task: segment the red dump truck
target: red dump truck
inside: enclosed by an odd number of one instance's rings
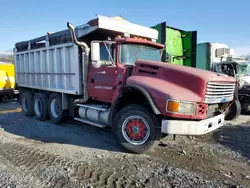
[[[55,123],[61,123],[68,115],[78,121],[102,128],[107,126],[112,127],[115,139],[125,149],[131,152],[144,153],[157,144],[163,134],[190,135],[200,135],[208,133],[222,126],[224,122],[224,113],[233,98],[236,80],[234,78],[208,71],[182,66],[169,64],[160,60],[164,45],[155,42],[159,36],[157,30],[132,23],[120,17],[111,17],[99,16],[86,24],[75,27],[67,22],[68,29],[53,33],[48,33],[44,36],[15,44],[15,59],[16,79],[19,89],[21,107],[26,116],[34,116],[42,121],[50,119]]]

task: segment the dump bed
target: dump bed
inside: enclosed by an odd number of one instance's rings
[[[18,86],[32,88],[36,89],[40,89],[60,92],[68,94],[82,94],[82,89],[80,79],[80,64],[78,58],[78,47],[72,43],[66,43],[64,44],[56,45],[33,50],[29,50],[15,53],[16,79]]]

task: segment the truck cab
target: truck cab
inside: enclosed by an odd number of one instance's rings
[[[98,18],[90,21],[86,24],[75,28],[72,24],[66,23],[69,29],[27,41],[17,43],[15,51],[17,80],[21,93],[20,103],[25,114],[34,115],[41,120],[51,119],[54,123],[61,123],[66,113],[78,121],[103,128],[108,126],[112,128],[115,139],[123,148],[131,152],[140,153],[145,152],[156,146],[162,134],[195,135],[202,135],[217,129],[224,125],[224,113],[234,96],[234,91],[236,82],[234,78],[208,71],[184,66],[170,64],[161,61],[164,45],[156,42],[158,35],[157,30],[132,23],[120,17],[112,17],[98,16]],[[42,39],[45,43],[41,44]]]

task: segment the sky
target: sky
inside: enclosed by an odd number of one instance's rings
[[[46,32],[54,32],[66,29],[66,24],[68,21],[75,25],[79,25],[84,24],[98,15],[111,16],[115,16],[120,15],[129,21],[150,27],[162,22],[166,21],[167,25],[184,30],[197,31],[198,42],[215,42],[226,43],[229,47],[233,48],[236,54],[239,55],[250,53],[250,0],[188,0],[146,0],[116,0],[61,0],[50,0],[34,1],[36,0],[8,1],[4,0],[0,2],[0,52],[13,49],[16,42],[32,39],[46,34]]]

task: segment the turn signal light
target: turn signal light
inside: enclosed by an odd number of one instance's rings
[[[175,101],[170,101],[168,102],[167,111],[178,112],[179,111],[179,107],[180,103]]]

